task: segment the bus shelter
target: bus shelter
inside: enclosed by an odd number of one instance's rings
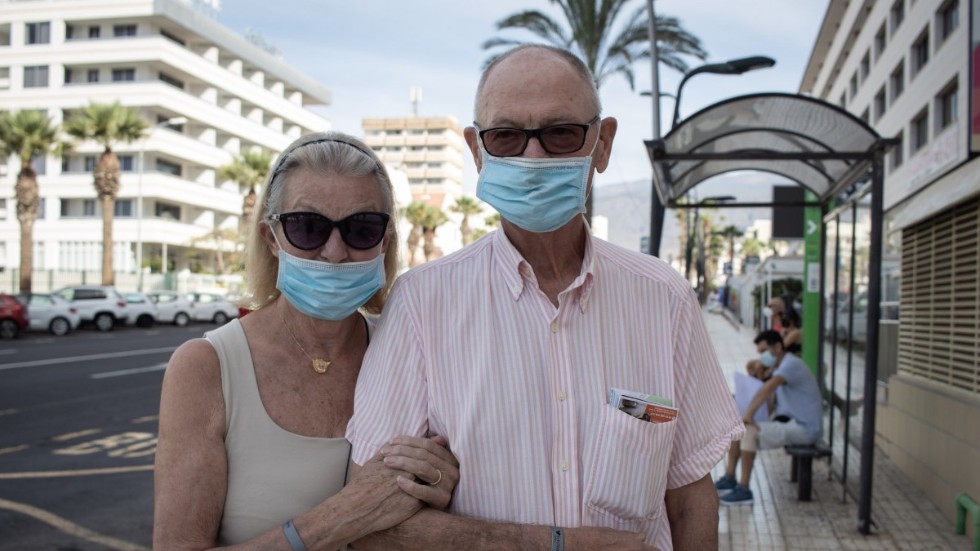
[[[689,208],[681,199],[701,182],[732,171],[761,171],[781,176],[812,192],[818,200],[804,203],[713,203],[712,208],[803,206],[818,207],[821,213],[820,245],[818,374],[829,411],[825,416],[825,434],[834,451],[830,471],[841,479],[845,498],[849,492],[858,499],[858,531],[867,534],[871,529],[871,504],[877,382],[879,375],[879,321],[881,317],[883,170],[884,153],[896,141],[882,138],[867,124],[846,111],[821,100],[796,94],[766,93],[734,97],[706,107],[677,125],[664,138],[645,142],[652,165],[655,192],[665,207]],[[838,413],[844,429],[834,431]],[[863,371],[863,376],[852,386],[852,376]],[[855,418],[855,436],[850,429],[852,414]],[[859,457],[858,466],[851,460],[855,452]],[[652,228],[651,233],[658,236],[662,228]]]

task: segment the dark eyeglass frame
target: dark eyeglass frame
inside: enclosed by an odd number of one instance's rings
[[[601,119],[598,113],[586,123],[582,124],[576,123],[565,123],[530,129],[507,127],[497,127],[479,130],[478,135],[485,149],[489,155],[497,157],[515,157],[523,154],[532,137],[537,138],[542,147],[547,153],[556,155],[572,153],[581,149],[585,144],[590,127]],[[497,154],[490,150],[485,139],[485,135],[491,132],[503,130],[524,133],[524,142],[519,151],[503,155]],[[546,132],[559,128],[572,127],[582,130],[582,138],[578,146],[572,149],[558,151],[549,148]],[[474,122],[475,127],[480,127]]]
[[[311,212],[296,211],[294,212],[271,214],[266,219],[279,223],[288,242],[299,250],[313,250],[321,248],[329,239],[335,227],[339,230],[341,238],[346,245],[356,250],[367,250],[373,248],[382,242],[387,232],[390,217],[387,213],[368,211],[355,213],[338,221],[333,220],[319,213]],[[287,226],[291,220],[300,217],[308,217],[316,221],[326,221],[326,231],[321,235],[317,237],[318,243],[314,244],[307,243],[301,244],[294,241],[294,237],[299,240],[299,236],[291,236]],[[374,225],[380,228],[379,237],[373,242],[351,243],[352,225],[357,223]],[[378,218],[372,220],[358,219],[367,215]]]

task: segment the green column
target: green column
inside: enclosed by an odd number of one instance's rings
[[[804,280],[802,301],[803,307],[803,322],[802,331],[803,337],[802,358],[814,374],[818,377],[819,321],[819,313],[820,303],[819,286],[822,268],[820,263],[821,211],[820,207],[805,207],[804,212]],[[819,197],[807,190],[804,197],[807,202],[817,202]]]

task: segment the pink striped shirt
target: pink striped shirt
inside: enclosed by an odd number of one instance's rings
[[[499,230],[456,253],[417,268],[399,278],[363,364],[355,395],[354,415],[347,429],[355,463],[363,464],[391,437],[401,434],[444,434],[460,462],[460,479],[450,508],[453,513],[487,520],[572,527],[599,526],[647,533],[647,542],[671,550],[670,531],[664,508],[664,492],[704,478],[744,429],[710,343],[696,298],[686,281],[659,259],[625,250],[590,236],[580,276],[560,295],[557,309],[539,289],[531,267]],[[675,421],[658,424],[638,420],[606,404],[608,390],[612,387],[669,398],[679,410]]]

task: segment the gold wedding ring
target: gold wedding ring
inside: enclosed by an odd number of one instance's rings
[[[436,469],[438,474],[438,478],[435,482],[431,483],[430,482],[430,486],[437,486],[441,481],[443,477],[443,474],[441,470],[437,469]]]

